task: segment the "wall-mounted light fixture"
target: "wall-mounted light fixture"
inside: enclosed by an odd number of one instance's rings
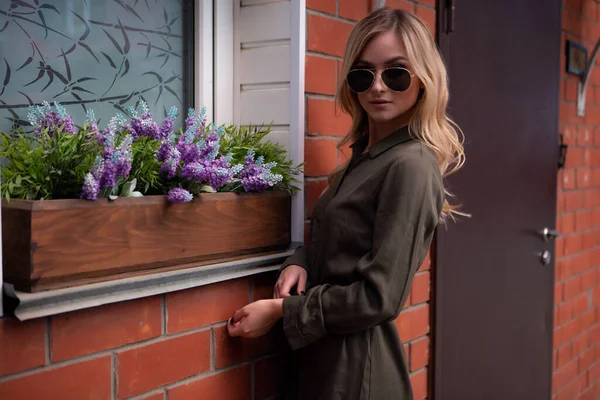
[[[594,64],[600,48],[600,38],[594,48],[591,57],[588,62],[588,55],[587,48],[580,44],[570,40],[567,41],[566,52],[566,71],[579,77],[577,92],[577,116],[584,116],[585,112],[586,98],[586,91]]]

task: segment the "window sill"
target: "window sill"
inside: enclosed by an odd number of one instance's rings
[[[28,293],[15,290],[12,284],[4,283],[4,291],[7,296],[17,300],[18,304],[14,310],[14,315],[21,321],[69,312],[103,305],[172,292],[262,273],[278,270],[282,262],[289,256],[293,254],[298,244],[293,244],[288,250],[273,254],[247,258],[242,260],[206,265],[179,270],[152,274],[64,289],[51,290],[37,293]]]

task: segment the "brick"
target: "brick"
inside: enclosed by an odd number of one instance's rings
[[[110,356],[103,357],[62,367],[42,371],[29,375],[0,383],[0,399],[24,400],[45,399],[43,400],[76,399],[103,400],[111,398],[111,384],[112,380],[111,369],[111,360]]]
[[[572,278],[564,282],[564,300],[568,300],[572,298],[581,293],[581,289],[582,285],[580,276],[579,276]]]
[[[576,105],[573,103],[560,102],[559,107],[559,115],[560,121],[567,123],[578,124],[584,122],[584,118],[577,115],[576,109]]]
[[[590,211],[582,211],[584,212],[579,212],[575,214],[575,230],[580,231],[586,230],[590,228],[592,224],[593,218],[593,213]]]
[[[351,129],[352,124],[352,120],[349,114],[345,113],[337,106],[333,100],[317,99],[308,98],[307,101],[307,133],[310,135],[327,135],[345,137]]]
[[[427,26],[432,35],[435,37],[436,29],[436,18],[435,11],[433,8],[417,5],[416,10],[416,14]]]
[[[559,390],[563,388],[571,381],[577,376],[577,367],[578,365],[577,360],[573,360],[566,365],[554,372],[553,380],[556,387]]]
[[[249,303],[249,281],[245,279],[237,279],[170,293],[166,294],[167,322],[167,333],[173,333],[188,330],[227,320],[232,317],[236,310]]]
[[[339,0],[339,17],[345,18],[357,21],[363,18],[370,12],[371,8],[371,4],[370,0]]]
[[[588,168],[582,168],[577,170],[576,176],[577,184],[577,188],[582,189],[588,188],[592,186],[592,177],[591,170]]]
[[[328,182],[327,179],[321,179],[317,180],[310,180],[306,181],[305,191],[306,195],[306,202],[305,200],[306,208],[306,216],[309,217],[312,215],[312,211],[315,205],[319,199],[321,195],[328,186]]]
[[[575,214],[565,214],[561,216],[560,217],[560,225],[561,225],[560,229],[561,235],[567,235],[572,233],[575,232],[575,225],[576,219]],[[600,212],[599,214],[599,219],[600,217]]]
[[[429,340],[428,336],[410,343],[410,371],[415,371],[420,369],[428,365],[429,359]]]
[[[584,147],[589,146],[592,144],[594,138],[593,137],[592,131],[589,127],[581,126],[580,126],[577,131],[577,142],[578,146]]]
[[[600,108],[592,106],[586,107],[586,111],[584,119],[585,124],[590,125],[596,125],[594,126],[600,125]],[[592,74],[592,81],[598,81],[593,84],[600,85],[600,71],[596,69],[593,69]]]
[[[575,317],[580,315],[587,311],[588,311],[589,307],[590,301],[589,293],[584,293],[580,295],[573,299],[572,304],[573,316]]]
[[[336,86],[336,60],[314,55],[307,55],[305,65],[306,74],[305,77],[305,92],[329,95],[335,95],[337,87]]]
[[[584,154],[587,152],[588,154],[589,152],[589,164],[590,166],[599,167],[600,165],[600,149],[585,149]],[[585,156],[584,158],[584,163],[585,161]]]
[[[118,398],[124,398],[143,393],[159,387],[210,370],[210,331],[207,330],[154,343],[117,353],[118,373]]]
[[[162,330],[162,313],[159,295],[135,300],[116,303],[88,309],[58,315],[51,318],[51,347],[52,361],[56,362],[121,346],[159,336]]]
[[[277,393],[285,390],[285,376],[284,372],[286,368],[285,359],[281,356],[274,357],[267,357],[256,362],[254,368],[254,399],[259,400],[277,395]]]
[[[575,189],[576,185],[576,170],[574,169],[565,169],[560,171],[561,184],[560,185],[564,190]]]
[[[408,11],[412,13],[415,13],[415,4],[409,1],[405,0],[387,0],[386,3],[386,7]]]
[[[595,231],[590,231],[585,233],[584,232],[582,239],[582,250],[589,250],[597,246],[598,242],[598,233]]]
[[[168,390],[168,400],[196,400],[201,398],[203,400],[249,400],[251,397],[251,388],[250,365],[243,365],[243,366],[223,372],[219,372],[215,374]]]
[[[571,148],[576,145],[577,139],[577,126],[569,124],[562,124],[563,126],[562,133],[563,131],[563,137],[564,143],[570,145],[569,154],[573,150],[575,149]],[[573,82],[577,83],[577,80],[573,80]]]
[[[559,326],[569,321],[573,318],[573,301],[569,301],[564,303],[557,306],[556,309],[556,317],[555,326]]]
[[[317,176],[328,175],[336,166],[336,144],[335,140],[329,139],[305,139],[305,162],[304,171],[307,176]]]
[[[4,344],[0,353],[0,376],[6,375],[34,368],[45,364],[45,335],[46,331],[44,319],[37,319],[21,322],[14,318],[0,318],[0,343]]]
[[[579,192],[570,192],[565,194],[565,211],[573,211],[578,210],[583,208],[583,204],[584,198],[583,193],[578,191]]]
[[[274,292],[274,287],[276,280],[278,271],[274,271],[252,276],[253,296],[251,301],[255,301],[265,299],[272,299]]]
[[[214,328],[215,342],[215,368],[221,368],[226,367],[230,365],[249,361],[258,357],[274,353],[284,345],[285,339],[280,321],[267,334],[257,338],[249,339],[238,337],[230,337],[226,326],[223,326]]]
[[[331,14],[336,15],[336,0],[307,0],[306,5],[307,9],[310,9],[320,11]]]
[[[595,22],[596,20],[597,9],[596,4],[595,2],[586,1],[582,1],[581,4],[581,9],[582,7],[581,13],[583,16]],[[591,40],[592,38],[596,41],[597,37],[590,37]]]
[[[411,292],[411,304],[414,305],[427,302],[430,298],[430,275],[429,271],[424,273],[420,273],[415,276],[412,283]]]
[[[307,50],[342,57],[344,54],[346,43],[353,25],[348,23],[318,15],[309,14],[307,18],[308,34]]]
[[[593,364],[597,361],[595,358],[595,349],[594,348],[590,349],[589,349],[582,354],[581,355],[578,359],[578,373],[580,374],[586,372],[590,367]]]
[[[593,288],[596,284],[595,273],[595,271],[591,270],[593,271],[588,271],[582,274],[581,277],[582,290],[584,291],[588,291]]]
[[[559,369],[566,365],[572,360],[574,356],[572,352],[572,347],[570,343],[567,344],[558,349],[558,357],[557,366]]]
[[[160,393],[151,394],[146,397],[141,398],[140,400],[163,400],[165,399],[165,395],[164,392],[160,392]]]
[[[395,321],[401,340],[407,342],[425,335],[429,332],[429,305],[419,307],[411,308],[405,311],[403,311]]]
[[[565,238],[565,244],[564,255],[570,255],[575,254],[581,251],[583,246],[583,235],[579,234],[574,234]]]
[[[600,205],[600,190],[585,190],[587,191],[583,191],[583,208],[592,208],[599,207]]]
[[[572,345],[572,349],[573,355],[578,356],[582,354],[589,348],[588,341],[588,335],[587,333],[583,333],[573,340]]]
[[[416,3],[419,4],[428,5],[426,6],[435,7],[436,5],[436,0],[416,0]]]
[[[427,392],[428,382],[427,370],[422,370],[410,376],[411,384],[413,391],[413,400],[422,400],[427,398]]]
[[[418,270],[419,271],[426,271],[431,269],[432,262],[431,261],[431,251],[430,249],[427,253],[425,258],[422,264]]]

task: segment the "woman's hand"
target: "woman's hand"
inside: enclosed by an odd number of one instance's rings
[[[307,275],[307,271],[303,268],[297,265],[288,265],[281,273],[274,287],[274,299],[284,298],[291,295],[290,290],[297,284],[297,293],[302,294],[306,289]]]
[[[236,311],[232,319],[227,324],[228,331],[230,336],[239,336],[247,338],[254,338],[266,334],[271,328],[283,315],[283,299],[268,299],[254,302],[247,305],[241,309]]]

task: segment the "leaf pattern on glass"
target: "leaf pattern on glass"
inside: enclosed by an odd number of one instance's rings
[[[123,0],[58,2],[49,0],[9,0],[0,3],[0,131],[10,130],[14,123],[25,122],[28,106],[45,101],[60,101],[75,120],[84,120],[87,108],[93,108],[98,119],[108,121],[117,111],[122,112],[142,99],[146,100],[152,112],[160,116],[174,104],[182,111],[193,105],[183,103],[187,98],[182,77],[184,73],[184,19],[182,13],[184,6],[181,0]],[[185,113],[181,111],[177,123],[181,123]],[[183,0],[188,3],[194,0]]]

